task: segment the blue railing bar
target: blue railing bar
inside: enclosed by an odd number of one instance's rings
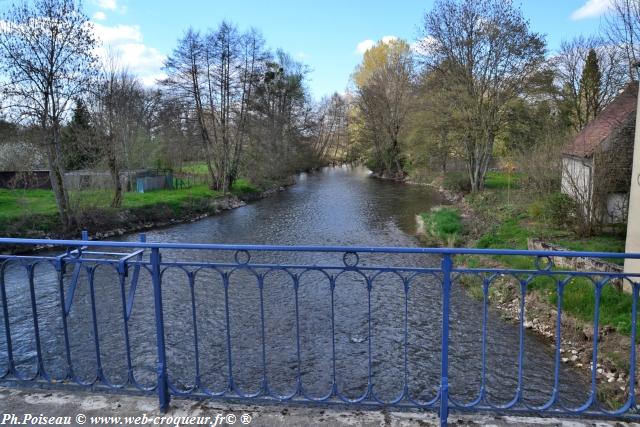
[[[140,250],[133,253],[132,255],[137,254],[137,261],[135,262],[134,269],[130,285],[129,296],[126,302],[126,321],[130,318],[132,310],[140,271],[142,259],[142,254],[145,250]],[[146,235],[142,232],[139,237],[141,243],[146,241]],[[126,267],[128,259],[126,260],[120,260],[120,265]],[[161,265],[161,258],[159,262]]]
[[[160,410],[165,414],[168,409],[170,398],[168,387],[168,378],[166,358],[164,325],[161,283],[161,275],[160,268],[161,256],[158,248],[152,248],[151,254],[152,270],[152,279],[154,299],[154,304],[156,327],[156,339],[158,358],[156,373],[157,373],[157,389],[158,393]]]
[[[73,378],[73,369],[70,346],[70,342],[67,323],[67,312],[65,306],[65,302],[64,289],[65,261],[63,259],[56,261],[57,267],[56,265],[59,299],[64,340],[65,350],[65,358],[67,365],[66,378],[67,380]]]
[[[23,245],[79,246],[134,248],[141,248],[215,250],[229,251],[234,250],[261,251],[302,252],[344,252],[377,253],[420,254],[476,255],[514,255],[548,257],[580,257],[629,259],[640,259],[640,253],[618,253],[596,252],[530,250],[506,249],[447,248],[372,247],[317,246],[252,245],[207,244],[193,243],[173,243],[93,241],[45,239],[0,238],[0,244]]]
[[[199,267],[212,269],[219,268],[276,269],[282,270],[287,269],[303,269],[316,271],[325,270],[365,271],[433,273],[442,272],[439,267],[427,267],[423,268],[396,266],[384,266],[378,265],[349,267],[333,265],[316,264],[312,265],[298,264],[247,264],[208,262],[162,262],[161,267]],[[487,273],[501,274],[505,276],[512,276],[516,274],[529,274],[537,277],[570,275],[575,276],[595,276],[624,279],[631,277],[639,277],[640,273],[630,273],[606,271],[545,270],[511,269],[497,268],[493,269],[485,268],[452,268],[451,272],[468,274]],[[80,261],[67,260],[72,263],[96,263],[114,265],[120,260],[109,260],[93,258],[84,258]],[[7,259],[31,259],[39,261],[55,260],[55,257],[19,256],[0,256],[0,260]],[[127,265],[136,266],[150,266],[150,261],[129,261]]]
[[[441,266],[443,272],[442,289],[442,319],[441,342],[441,371],[440,394],[440,406],[439,417],[441,426],[447,426],[449,409],[449,389],[448,378],[449,372],[448,368],[449,324],[450,295],[451,291],[451,276],[452,260],[450,255],[444,255],[442,259]]]
[[[74,267],[73,273],[69,290],[67,294],[66,300],[64,306],[65,314],[69,314],[79,279],[82,267],[82,263],[78,262]]]
[[[130,317],[130,312],[127,303],[125,284],[125,276],[123,272],[119,272],[119,279],[121,303],[122,307],[123,324],[125,344],[126,353],[127,369],[127,380],[130,384],[134,383],[133,372],[132,358],[131,353],[129,333],[128,321]]]
[[[635,399],[636,366],[637,361],[636,358],[636,345],[630,345],[630,357],[629,386],[630,392],[629,400],[633,406],[636,404]],[[631,319],[634,319],[632,322],[631,339],[630,343],[636,343],[637,331],[637,323],[635,319],[637,319],[637,306],[639,290],[639,283],[633,283],[632,288],[633,295],[632,306],[632,314]]]
[[[369,266],[359,266],[348,268],[343,265],[332,265],[316,264],[312,265],[296,264],[240,264],[227,262],[223,263],[213,262],[162,262],[162,267],[203,267],[207,268],[218,267],[223,268],[236,267],[248,267],[256,269],[267,269],[271,268],[284,269],[333,270],[382,271],[395,271],[425,273],[432,273],[441,272],[440,268],[434,267],[416,268],[418,267],[386,266],[375,265]],[[604,276],[621,279],[640,276],[640,272],[636,273],[629,273],[606,271],[546,270],[516,269],[494,268],[458,268],[452,268],[452,273],[463,273],[467,274],[482,273],[491,273],[507,275],[522,274],[532,274],[536,276],[558,276],[562,275],[583,276]],[[0,260],[21,259],[19,260],[54,261],[59,257],[19,255],[0,255]],[[80,262],[73,259],[66,259],[67,263],[86,263],[115,264],[120,260],[108,260],[97,258],[83,258]],[[135,261],[127,261],[131,266],[151,266],[149,261]]]
[[[96,251],[92,251],[80,250],[76,249],[59,256],[70,258],[68,257],[73,254],[78,255],[90,254],[95,255],[123,256],[129,254],[129,252],[108,252]],[[80,249],[88,248],[88,246],[84,246]],[[76,257],[71,257],[72,259]]]
[[[97,371],[96,374],[98,380],[105,381],[101,358],[100,342],[98,328],[98,322],[96,308],[94,282],[95,276],[95,268],[89,268],[88,272],[89,290],[93,330],[93,334],[95,349]]]
[[[144,249],[140,249],[130,253],[126,253],[118,254],[117,255],[122,255],[124,256],[117,261],[121,262],[126,262],[132,258],[142,254],[144,253]],[[113,254],[116,255],[115,253]]]
[[[34,268],[32,264],[28,269],[28,277],[30,297],[32,312],[34,333],[34,337],[36,346],[37,362],[37,373],[41,375],[45,380],[50,381],[50,378],[45,373],[42,351],[38,318],[36,300],[34,277]]]

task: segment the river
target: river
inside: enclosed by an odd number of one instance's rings
[[[196,276],[195,289],[201,383],[212,391],[222,391],[228,383],[227,354],[232,350],[234,384],[246,393],[258,390],[265,375],[272,391],[284,395],[295,389],[298,369],[306,392],[316,397],[330,393],[332,381],[331,295],[328,280],[318,273],[302,275],[299,290],[300,330],[300,367],[296,351],[295,312],[291,278],[275,272],[264,279],[264,301],[267,374],[263,372],[258,288],[252,275],[234,274],[229,287],[231,349],[226,344],[224,296],[220,277],[204,270]],[[308,245],[416,246],[414,215],[442,202],[437,193],[426,187],[409,186],[372,178],[364,168],[343,166],[298,176],[295,185],[276,195],[206,219],[147,232],[147,241],[171,242]],[[366,392],[370,343],[373,390],[379,398],[390,400],[402,392],[404,385],[404,298],[402,281],[391,274],[381,275],[372,286],[371,344],[368,340],[367,295],[363,280],[354,273],[346,273],[336,282],[335,309],[336,381],[340,392],[353,399]],[[438,283],[426,276],[413,280],[408,299],[407,389],[416,401],[424,402],[434,397],[439,383],[440,355],[441,298]],[[482,366],[481,349],[482,303],[469,296],[456,282],[452,292],[450,358],[450,394],[456,401],[473,401],[480,388]],[[194,383],[195,367],[191,297],[185,273],[171,268],[162,277],[170,381],[177,387],[186,388]],[[95,296],[101,361],[105,375],[115,384],[126,381],[127,371],[120,291],[115,271],[107,266],[95,269]],[[509,402],[516,393],[519,328],[490,310],[488,318],[486,384],[488,399],[497,404]],[[53,268],[44,264],[35,267],[36,296],[44,365],[55,376],[64,376],[65,354],[61,323],[59,296]],[[4,269],[14,352],[19,370],[26,374],[35,370],[36,351],[28,283],[24,270],[13,262]],[[138,382],[152,386],[155,373],[155,336],[153,306],[148,272],[142,272],[128,326],[132,352],[133,374]],[[76,375],[85,382],[94,379],[97,364],[91,317],[91,297],[84,272],[69,315],[70,346]],[[522,396],[528,404],[540,404],[549,399],[553,388],[554,359],[551,347],[526,331]],[[561,367],[561,401],[573,406],[585,399],[589,385],[565,366]],[[425,255],[362,258],[361,263],[425,266],[439,266],[439,258]],[[251,262],[286,262],[323,263],[335,261],[330,254],[319,260],[317,254],[264,254],[252,254]],[[229,256],[212,252],[164,251],[163,260],[211,260]],[[6,365],[6,338],[0,333],[0,369]],[[136,241],[134,234],[123,239]]]

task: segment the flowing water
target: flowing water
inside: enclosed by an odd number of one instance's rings
[[[329,280],[319,272],[306,272],[299,277],[299,357],[297,353],[294,291],[291,277],[280,270],[264,275],[265,352],[263,356],[259,289],[254,275],[239,269],[229,280],[229,342],[227,338],[223,285],[219,274],[205,269],[195,274],[193,305],[186,271],[171,267],[163,274],[163,301],[170,382],[182,390],[192,385],[196,376],[193,311],[195,307],[199,355],[198,359],[200,384],[213,393],[224,390],[229,380],[228,354],[232,354],[234,384],[245,393],[258,391],[265,377],[272,391],[283,396],[295,390],[298,371],[305,391],[316,398],[331,392],[334,368],[332,349],[335,340],[335,372],[338,391],[353,399],[365,393],[370,375],[375,395],[387,401],[402,393],[405,384],[412,398],[422,403],[436,396],[440,376],[441,306],[440,283],[429,274],[413,277],[407,296],[407,338],[406,355],[404,341],[405,301],[404,286],[400,277],[391,273],[380,274],[372,283],[370,324],[366,283],[356,272],[343,273],[335,282],[335,335],[332,340],[331,317],[331,294]],[[417,246],[415,215],[441,202],[433,190],[374,179],[362,168],[337,167],[298,176],[296,185],[272,197],[199,221],[146,232],[148,241],[171,242],[301,245]],[[450,394],[456,400],[467,403],[477,397],[481,382],[482,303],[470,297],[456,282],[452,291],[450,346]],[[126,382],[127,367],[121,292],[116,271],[108,265],[95,269],[95,300],[99,352],[104,374],[114,383]],[[496,313],[489,312],[487,333],[486,386],[489,399],[496,404],[509,402],[518,390],[518,352],[520,336],[518,326],[501,319]],[[43,262],[34,268],[34,283],[44,366],[55,377],[64,375],[65,359],[59,292],[53,267]],[[34,373],[37,355],[28,278],[23,267],[12,261],[5,266],[5,280],[14,357],[21,373]],[[128,325],[134,378],[143,385],[152,386],[155,380],[155,325],[149,272],[142,269]],[[83,271],[68,319],[71,358],[74,362],[74,374],[83,381],[94,380],[97,360],[87,273]],[[554,366],[553,349],[528,332],[524,338],[522,391],[525,402],[539,405],[549,399],[553,389]],[[342,254],[292,253],[252,253],[251,262],[342,265]],[[362,255],[359,265],[438,266],[441,260],[436,256]],[[573,406],[585,399],[589,385],[569,369],[560,368],[561,401]],[[163,261],[231,260],[233,253],[163,250]],[[0,332],[0,371],[6,364],[6,335]],[[138,236],[127,236],[124,240],[136,240]]]

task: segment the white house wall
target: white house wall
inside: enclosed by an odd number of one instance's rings
[[[563,193],[568,195],[579,202],[589,201],[591,197],[592,161],[589,159],[579,159],[571,157],[563,157],[562,162],[563,166],[562,171],[562,176],[561,189]]]

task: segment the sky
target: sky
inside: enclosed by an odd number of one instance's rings
[[[309,88],[316,99],[334,92],[343,92],[347,87],[351,73],[361,60],[365,49],[385,37],[399,37],[412,43],[421,38],[420,27],[425,11],[431,10],[434,0],[224,0],[84,0],[85,13],[94,21],[96,34],[112,51],[119,52],[120,62],[139,75],[145,84],[152,85],[156,79],[163,76],[162,63],[175,47],[178,39],[189,26],[201,30],[216,27],[222,19],[235,23],[242,31],[253,27],[260,30],[271,49],[281,48],[309,67]],[[582,34],[586,36],[598,32],[611,0],[516,0],[534,31],[545,34],[550,53],[557,50],[561,41]]]

